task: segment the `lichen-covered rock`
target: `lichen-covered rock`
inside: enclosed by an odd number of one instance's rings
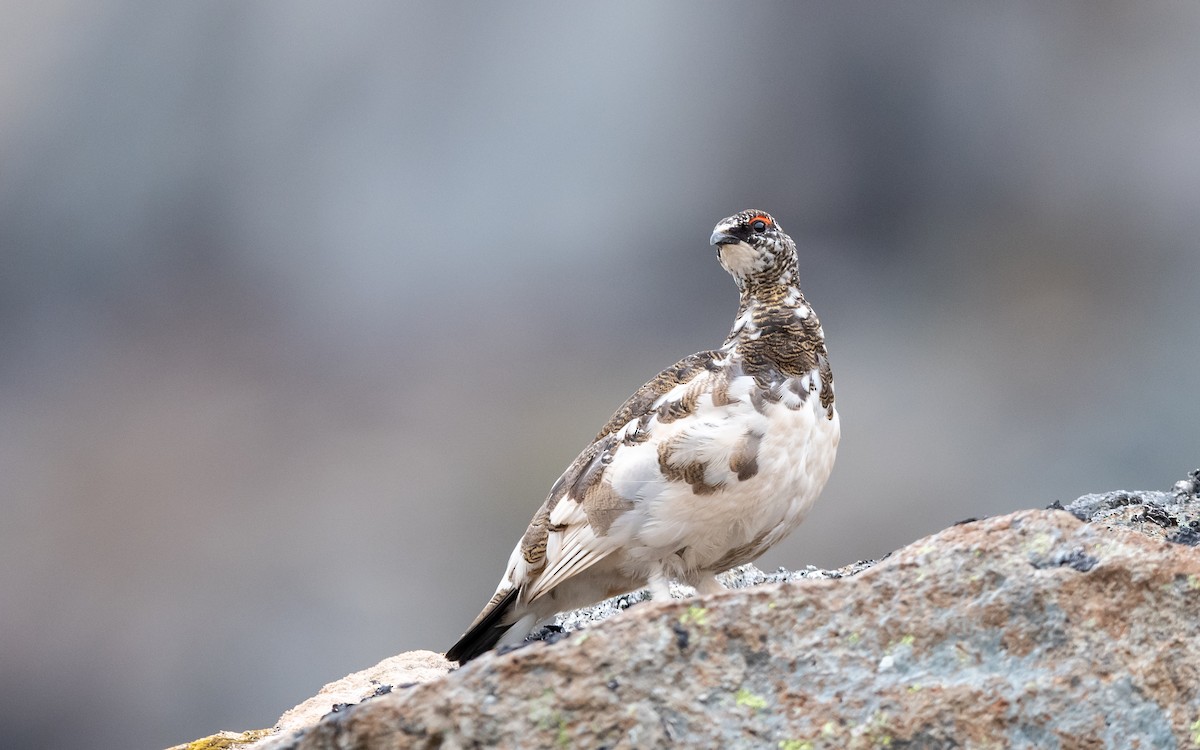
[[[847,577],[861,572],[874,565],[876,561],[860,561],[836,570],[823,570],[811,565],[802,570],[792,571],[781,568],[771,573],[762,571],[752,564],[742,565],[719,575],[718,579],[726,589],[735,590],[770,583],[794,582],[805,580],[827,580]],[[591,606],[557,615],[554,627],[531,635],[530,640],[545,639],[556,640],[556,632],[570,632],[592,626],[613,616],[641,602],[649,602],[651,598],[649,590],[641,590],[614,597]],[[674,599],[684,599],[693,597],[697,594],[694,588],[671,581],[669,587]]]
[[[765,585],[695,601],[641,604],[609,622],[551,644],[536,644],[509,654],[486,656],[444,678],[384,695],[328,717],[288,746],[303,749],[354,747],[552,747],[745,746],[795,748],[892,747],[1185,747],[1200,739],[1200,558],[1194,548],[1085,524],[1064,511],[1028,511],[955,527],[907,547],[858,577]]]
[[[878,747],[1177,748],[1200,747],[1200,550],[1178,535],[1199,515],[1196,474],[1168,493],[1117,493],[1081,498],[1067,510],[1027,511],[955,526],[902,549],[855,576],[865,563],[845,571],[764,574],[749,567],[735,572],[726,585],[755,585],[711,597],[664,603],[613,600],[562,622],[584,630],[505,653],[485,655],[453,673],[439,656],[422,652],[423,683],[402,687],[410,670],[382,666],[312,700],[304,716],[254,744],[255,750],[428,747],[764,747],[805,750]],[[335,702],[340,709],[311,724]],[[593,621],[632,604],[607,622]]]
[[[370,668],[347,676],[324,686],[316,695],[284,713],[275,726],[275,732],[287,734],[310,726],[326,714],[387,693],[394,689],[402,689],[412,685],[430,681],[445,675],[449,666],[442,655],[427,651],[411,651],[391,657]]]
[[[258,740],[271,735],[274,730],[268,729],[239,732],[224,731],[196,740],[169,748],[168,750],[238,750],[245,747],[250,747]]]
[[[1140,492],[1118,491],[1082,496],[1063,508],[1082,520],[1102,525],[1108,528],[1131,528],[1147,535],[1193,546],[1200,544],[1200,501],[1196,500],[1200,492],[1200,469],[1188,473],[1188,478],[1176,483],[1170,492]]]

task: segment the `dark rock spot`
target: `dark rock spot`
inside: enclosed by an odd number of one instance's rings
[[[540,641],[547,643],[555,643],[565,638],[569,635],[561,626],[554,624],[549,624],[543,626],[529,635],[525,642]]]
[[[681,651],[686,650],[689,643],[689,634],[685,627],[681,624],[677,622],[672,625],[672,628],[676,636],[676,644]]]
[[[1098,558],[1086,554],[1081,550],[1074,550],[1061,561],[1060,565],[1066,565],[1079,572],[1084,573],[1088,572],[1099,562]]]
[[[1143,513],[1131,519],[1136,522],[1144,522],[1148,521],[1156,524],[1164,528],[1168,528],[1177,526],[1178,522],[1171,514],[1161,507],[1153,505],[1146,505]]]
[[[1069,552],[1057,551],[1044,558],[1030,560],[1032,566],[1038,569],[1044,569],[1058,567],[1069,567],[1079,572],[1084,573],[1088,572],[1098,564],[1099,559],[1084,552],[1082,548],[1077,548]]]
[[[1192,523],[1180,528],[1178,532],[1169,536],[1167,541],[1188,546],[1197,546],[1200,542],[1200,528],[1197,528],[1197,522],[1193,521]]]
[[[764,650],[747,650],[743,652],[747,667],[752,668],[756,668],[769,662],[771,658],[770,652]]]

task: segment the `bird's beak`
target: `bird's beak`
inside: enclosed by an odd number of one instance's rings
[[[739,242],[740,240],[728,233],[716,231],[710,236],[710,245],[717,246]]]

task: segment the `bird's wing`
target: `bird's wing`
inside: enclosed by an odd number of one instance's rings
[[[714,369],[719,358],[719,351],[704,351],[685,357],[674,365],[664,370],[641,387],[620,406],[600,431],[595,440],[599,440],[619,430],[631,421],[654,414],[656,403],[662,396],[678,386],[695,378],[700,372]]]
[[[609,555],[617,546],[606,534],[613,520],[622,513],[634,507],[632,501],[616,494],[604,480],[605,469],[615,456],[620,442],[611,435],[591,443],[556,484],[544,507],[545,524],[539,526],[537,517],[522,541],[522,558],[531,563],[524,599],[532,601],[547,593],[559,584],[585,570]]]
[[[532,601],[546,594],[560,584],[586,570],[611,554],[620,544],[607,535],[614,520],[634,507],[635,499],[619,494],[605,477],[610,465],[620,459],[620,446],[639,439],[631,433],[648,426],[652,418],[670,415],[674,402],[662,402],[662,397],[683,384],[702,385],[714,368],[719,353],[708,351],[689,356],[663,371],[636,391],[613,415],[595,439],[576,459],[556,483],[513,554],[506,582],[524,589],[522,600]],[[700,388],[688,387],[679,399],[694,398]]]

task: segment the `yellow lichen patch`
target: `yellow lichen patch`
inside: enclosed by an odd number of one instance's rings
[[[680,623],[684,625],[693,624],[702,627],[706,627],[708,623],[707,620],[707,609],[693,604],[680,618]]]
[[[748,707],[755,711],[759,711],[764,709],[769,705],[766,699],[751,692],[744,688],[740,688],[736,695],[736,705]]]
[[[1047,532],[1041,532],[1026,542],[1026,547],[1035,554],[1039,556],[1043,556],[1049,552],[1057,540],[1057,535],[1052,535]]]
[[[778,747],[781,750],[813,750],[814,746],[812,742],[808,740],[790,739],[782,740],[778,743]]]

